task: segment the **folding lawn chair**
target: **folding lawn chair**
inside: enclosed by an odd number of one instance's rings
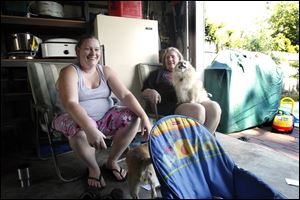
[[[60,180],[64,182],[71,182],[77,180],[82,177],[80,175],[67,178],[64,176],[60,167],[58,156],[60,153],[57,145],[61,142],[54,138],[57,136],[63,135],[61,133],[51,127],[52,120],[59,111],[61,106],[56,103],[57,93],[55,86],[56,81],[59,75],[61,69],[62,69],[71,63],[47,62],[27,62],[27,68],[28,76],[34,101],[33,108],[35,112],[35,128],[36,146],[38,157],[43,160],[45,159],[41,154],[41,149],[39,140],[40,136],[40,133],[47,133],[48,143],[56,173]],[[65,153],[72,152],[70,147],[67,145],[68,148],[65,149]],[[68,141],[61,141],[68,144]]]
[[[42,159],[46,159],[41,155],[39,140],[41,133],[46,133],[48,139],[48,143],[51,155],[57,176],[64,182],[69,182],[77,180],[83,176],[79,175],[71,177],[66,177],[66,171],[68,175],[70,170],[64,166],[58,161],[63,161],[64,158],[58,159],[58,155],[62,154],[60,149],[58,148],[60,143],[66,143],[67,148],[63,149],[63,152],[68,153],[73,151],[68,144],[68,140],[59,131],[54,129],[51,125],[54,118],[61,111],[62,107],[56,100],[58,94],[55,85],[59,75],[60,71],[71,63],[47,62],[27,62],[27,71],[33,97],[34,103],[32,106],[35,112],[35,130],[36,146],[38,157]],[[107,146],[111,147],[112,139],[108,137],[106,140]],[[114,102],[118,104],[118,100],[113,97]],[[62,141],[58,140],[61,135]],[[67,166],[73,168],[75,166]],[[122,158],[118,161],[120,161],[124,158]]]
[[[160,68],[162,68],[162,65],[160,64],[141,63],[140,63],[137,66],[138,75],[139,77],[140,89],[142,89],[144,82],[146,79],[150,74],[152,72],[159,69]],[[149,117],[154,119],[157,120],[163,117],[162,115],[158,114],[157,104],[153,104],[149,101],[146,99],[142,99],[145,100],[145,106],[144,108],[146,112]]]
[[[161,187],[161,193],[163,198],[197,199],[210,198],[221,198],[274,199],[278,199],[286,198],[280,193],[273,189],[262,180],[250,172],[238,167],[230,157],[225,152],[222,147],[213,135],[203,126],[197,121],[189,117],[177,115],[169,115],[161,119],[154,124],[149,137],[149,150],[152,160],[153,165],[156,171]]]

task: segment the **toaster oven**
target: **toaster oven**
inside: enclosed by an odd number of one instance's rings
[[[75,47],[77,43],[77,40],[66,38],[56,38],[54,39],[50,39],[41,44],[42,53],[42,57],[44,58],[55,57],[76,57],[76,54]]]

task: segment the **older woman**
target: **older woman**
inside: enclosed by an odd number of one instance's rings
[[[221,109],[218,103],[214,101],[210,100],[205,101],[200,104],[196,103],[189,103],[177,104],[177,99],[176,95],[175,90],[172,84],[172,72],[176,65],[180,61],[184,59],[182,55],[177,48],[170,47],[165,50],[162,59],[164,68],[155,71],[150,73],[149,77],[145,80],[142,90],[142,96],[147,99],[152,103],[157,103],[158,113],[163,115],[176,114],[184,115],[192,117],[196,119],[205,126],[206,126],[211,133],[215,133],[215,132],[220,121],[221,113]]]

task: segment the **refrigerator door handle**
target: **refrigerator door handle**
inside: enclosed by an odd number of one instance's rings
[[[100,63],[101,65],[105,65],[105,49],[104,45],[100,45],[101,55]]]

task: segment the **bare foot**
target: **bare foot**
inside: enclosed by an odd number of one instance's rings
[[[98,189],[103,188],[107,185],[106,184],[99,168],[95,170],[91,169],[89,169],[88,185],[91,187],[100,188]]]
[[[111,171],[115,177],[117,181],[122,181],[126,180],[127,174],[127,170],[126,170],[122,168],[115,162],[115,163],[110,164],[106,163],[105,165],[106,169]]]

